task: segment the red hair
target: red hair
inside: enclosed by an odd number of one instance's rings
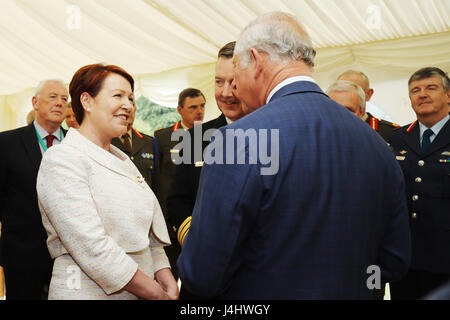
[[[134,90],[134,81],[131,75],[121,68],[114,65],[92,64],[80,68],[74,75],[69,86],[69,90],[71,98],[72,108],[78,123],[81,124],[84,117],[84,109],[81,103],[80,98],[81,94],[85,92],[95,98],[102,88],[104,81],[109,74],[114,73],[119,74],[129,81],[133,92]]]

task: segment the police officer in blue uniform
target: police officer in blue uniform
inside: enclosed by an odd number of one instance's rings
[[[416,71],[411,77],[408,82],[411,104],[417,116],[417,120],[411,124],[395,130],[389,139],[392,148],[404,174],[408,204],[412,242],[412,259],[410,269],[407,275],[403,280],[390,284],[392,299],[420,299],[430,292],[448,281],[450,274],[450,251],[448,247],[450,240],[450,109],[450,81],[447,75],[440,69],[427,67]]]

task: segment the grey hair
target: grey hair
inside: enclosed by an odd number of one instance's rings
[[[248,25],[242,32],[236,44],[234,55],[240,58],[241,67],[246,68],[251,60],[250,49],[253,48],[267,53],[272,61],[280,63],[288,61],[295,61],[302,60],[308,65],[314,67],[314,58],[316,53],[312,46],[312,42],[309,36],[297,18],[293,15],[281,12],[272,12],[259,17]]]
[[[434,67],[425,67],[415,72],[410,78],[408,82],[408,86],[414,81],[421,80],[427,78],[434,77],[438,77],[442,80],[442,84],[445,91],[449,91],[450,89],[450,80],[447,74],[442,70],[438,68]]]
[[[36,87],[34,96],[38,98],[44,86],[48,83],[58,83],[65,87],[67,90],[67,87],[63,80],[57,79],[48,79],[40,82],[37,87]]]
[[[342,80],[338,80],[331,85],[330,85],[326,91],[328,95],[332,92],[356,92],[359,97],[360,103],[360,110],[362,111],[366,108],[365,94],[362,88],[358,85],[350,81]]]

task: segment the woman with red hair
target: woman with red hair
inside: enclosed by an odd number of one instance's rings
[[[177,299],[178,288],[170,269],[170,265],[162,246],[170,244],[167,228],[158,201],[140,173],[125,153],[110,144],[111,139],[123,135],[127,130],[128,118],[132,110],[134,99],[134,80],[126,71],[116,66],[96,64],[83,67],[75,73],[69,87],[73,110],[80,125],[79,129],[70,128],[62,143],[49,149],[44,155],[38,175],[37,185],[38,197],[43,223],[48,235],[47,244],[51,257],[55,259],[48,299]]]

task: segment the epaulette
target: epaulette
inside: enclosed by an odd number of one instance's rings
[[[395,128],[399,128],[400,126],[400,125],[393,123],[389,121],[383,119],[379,119],[380,123],[381,123],[388,126]]]

